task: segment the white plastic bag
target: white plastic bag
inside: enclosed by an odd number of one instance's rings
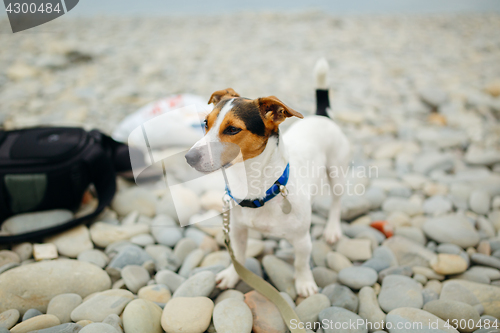
[[[201,122],[212,109],[214,105],[208,105],[206,99],[196,95],[188,94],[179,94],[170,96],[148,104],[141,108],[136,112],[128,116],[117,126],[112,135],[115,140],[126,143],[133,146],[141,145],[141,142],[134,142],[134,137],[129,137],[133,130],[157,116],[162,115],[162,125],[155,129],[154,135],[157,139],[155,141],[155,146],[151,146],[151,149],[163,149],[173,147],[191,147],[200,137],[199,130]],[[196,113],[190,112],[183,113],[173,112],[169,114],[169,112],[177,109],[194,105],[196,108]],[[168,117],[168,121],[164,120]]]

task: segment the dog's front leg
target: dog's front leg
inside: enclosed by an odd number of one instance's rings
[[[310,258],[312,249],[312,245],[309,232],[295,239],[291,242],[294,248],[295,256],[294,267],[295,265],[295,284],[297,293],[301,296],[308,297],[318,292],[318,288],[314,280],[310,266]]]
[[[240,264],[244,265],[245,263],[246,255],[245,257],[247,243],[248,231],[247,227],[239,225],[235,223],[231,223],[230,230],[230,239],[232,248],[236,259]],[[233,263],[230,266],[216,275],[217,288],[222,289],[234,288],[239,280],[239,277],[235,269]]]

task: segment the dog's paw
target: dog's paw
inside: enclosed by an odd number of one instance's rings
[[[342,236],[342,231],[339,223],[334,223],[336,224],[328,224],[325,229],[324,233],[324,237],[326,241],[330,244],[333,244],[340,240]]]
[[[318,288],[313,278],[309,278],[305,278],[303,279],[297,278],[295,282],[296,290],[299,295],[306,298],[314,294],[318,293]]]
[[[229,289],[234,288],[239,280],[239,276],[235,270],[233,265],[230,266],[216,275],[216,278],[217,288],[222,289]]]

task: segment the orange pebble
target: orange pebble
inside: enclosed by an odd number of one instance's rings
[[[384,234],[387,238],[389,238],[393,236],[393,230],[389,223],[386,221],[381,221],[383,220],[379,221],[375,221],[370,224],[371,227],[378,230]]]

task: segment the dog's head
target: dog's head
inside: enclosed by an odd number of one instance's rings
[[[230,165],[240,153],[243,161],[257,156],[263,152],[270,137],[278,134],[278,127],[286,118],[294,116],[303,118],[302,114],[290,108],[274,96],[252,99],[240,97],[232,88],[213,92],[208,103],[214,103],[214,110],[205,118],[205,136],[194,145],[185,156],[189,165],[202,172],[211,172]]]

